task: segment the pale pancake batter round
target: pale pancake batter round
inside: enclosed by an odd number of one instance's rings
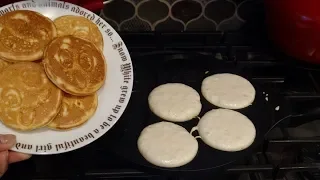
[[[59,36],[72,35],[81,38],[85,39],[94,43],[101,51],[103,48],[103,38],[101,33],[97,25],[92,22],[84,17],[80,16],[68,15],[64,16],[62,16],[54,20],[54,23],[57,29],[58,35]]]
[[[197,127],[200,136],[203,141],[208,145],[216,149],[224,151],[239,151],[245,149],[251,145],[254,141],[256,134],[256,130],[254,124],[244,115],[236,111],[227,109],[213,109],[205,114],[200,120]]]
[[[250,82],[244,78],[240,76],[233,74],[225,73],[220,74],[216,74],[208,77],[203,80],[201,88],[202,93],[205,98],[209,102],[214,105],[222,108],[233,109],[239,109],[244,108],[252,104],[255,98],[256,93],[254,88]]]
[[[84,96],[94,94],[103,84],[105,80],[106,72],[106,66],[104,57],[100,50],[92,43],[86,40],[69,35],[56,38],[50,43],[46,49],[44,54],[43,65],[48,76],[52,81],[56,85],[61,89],[67,93],[74,95],[80,96]]]
[[[0,17],[0,57],[4,58],[10,61],[32,61],[40,59],[43,57],[43,53],[45,48],[51,40],[57,36],[56,29],[52,21],[48,18],[36,12],[27,10],[18,10],[7,13]]]
[[[187,130],[180,126],[170,122],[160,122],[148,126],[144,128],[139,137],[137,142],[138,148],[142,156],[148,161],[153,164],[157,166],[169,168],[179,167],[184,165],[188,163],[194,159],[197,153],[198,149],[198,142]]]
[[[53,121],[51,121],[47,126],[53,129],[64,130],[65,130],[80,126],[81,125],[88,121],[94,114],[97,108],[98,102],[98,98],[96,94],[88,96],[75,96],[64,93],[64,96],[63,96],[61,108],[58,114]]]
[[[10,65],[0,74],[0,119],[5,125],[14,129],[27,131],[42,127],[48,124],[57,114],[60,108],[62,97],[62,91],[55,86],[47,77],[43,68],[39,64],[31,62],[24,62]]]
[[[202,106],[200,100],[200,96],[198,92],[192,88],[186,85],[179,83],[168,83],[159,86],[152,90],[152,91],[149,95],[148,100],[151,111],[161,118],[168,121],[177,122],[182,122],[190,120],[195,117],[199,115]]]

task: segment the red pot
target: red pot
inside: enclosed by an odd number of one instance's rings
[[[270,36],[277,46],[283,50],[287,54],[299,59],[314,63],[320,64],[320,0],[265,0],[266,14],[266,18],[268,26]]]

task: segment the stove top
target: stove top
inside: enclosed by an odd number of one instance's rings
[[[92,144],[78,150],[64,154],[48,156],[35,156],[30,160],[12,165],[2,179],[44,180],[87,179],[153,179],[158,180],[177,179],[205,179],[260,180],[275,179],[298,180],[313,180],[320,179],[320,100],[320,68],[316,65],[306,65],[275,51],[262,36],[254,37],[241,33],[187,33],[125,33],[121,34],[131,54],[134,66],[135,79],[133,93],[129,105],[120,121],[105,135]],[[134,164],[119,156],[110,145],[117,142],[123,131],[121,122],[131,118],[133,113],[137,113],[136,109],[138,104],[143,84],[139,83],[142,77],[141,72],[146,68],[144,56],[148,55],[148,61],[153,61],[153,56],[163,55],[184,58],[191,53],[206,56],[211,56],[213,60],[222,61],[227,65],[233,66],[251,76],[253,81],[265,89],[266,93],[274,93],[289,102],[290,107],[284,106],[276,99],[268,99],[275,109],[287,108],[291,116],[275,126],[255,153],[239,160],[219,174],[207,172],[203,173],[196,173],[192,176],[181,174],[166,176],[161,173]],[[284,114],[275,114],[280,117]]]

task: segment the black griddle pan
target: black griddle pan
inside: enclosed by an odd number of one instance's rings
[[[199,171],[217,169],[225,166],[252,153],[262,143],[267,132],[278,122],[289,117],[287,105],[281,101],[280,110],[276,112],[273,105],[266,101],[266,92],[258,85],[251,80],[250,76],[235,67],[234,62],[230,61],[217,60],[212,56],[191,53],[177,54],[154,54],[134,57],[139,60],[134,62],[135,74],[135,78],[134,91],[127,110],[123,118],[118,123],[117,131],[121,131],[117,136],[116,140],[112,145],[112,149],[126,159],[136,164],[155,170],[159,170],[167,172],[182,172]],[[164,121],[155,115],[149,110],[148,103],[148,94],[156,87],[165,83],[183,83],[192,87],[201,95],[202,110],[199,116],[200,118],[207,112],[212,109],[218,108],[205,100],[201,93],[201,86],[202,80],[206,77],[217,73],[230,73],[237,74],[249,80],[255,88],[256,92],[256,96],[252,105],[248,107],[237,111],[247,116],[253,123],[256,129],[256,137],[252,145],[244,150],[236,152],[226,152],[214,149],[203,143],[201,139],[197,139],[199,144],[199,150],[197,156],[189,163],[183,166],[176,168],[162,168],[151,164],[144,159],[139,152],[137,146],[137,140],[144,127],[157,122]],[[196,126],[199,120],[196,118],[189,121],[177,124],[182,126],[190,132],[192,128]],[[275,100],[279,101],[279,97],[274,97],[269,92],[268,97],[269,100]],[[197,132],[192,134],[196,136]]]

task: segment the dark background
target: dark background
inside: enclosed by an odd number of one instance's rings
[[[264,20],[263,16],[264,12],[263,4],[263,0],[113,0],[108,2],[105,6],[100,15],[106,19],[108,23],[112,25],[116,30],[121,31],[141,32],[142,31],[168,31],[172,32],[191,31],[205,31],[209,32],[218,31],[241,31],[249,26],[253,29],[259,29],[263,24]]]

